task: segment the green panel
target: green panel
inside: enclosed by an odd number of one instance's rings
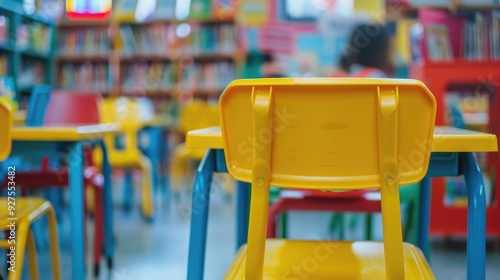
[[[206,19],[210,18],[211,14],[211,0],[192,0],[191,3],[189,18],[194,19]]]

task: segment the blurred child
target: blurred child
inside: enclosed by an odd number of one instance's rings
[[[345,72],[346,76],[359,77],[386,78],[392,74],[392,68],[390,57],[390,36],[385,26],[378,24],[367,23],[358,25],[354,30],[351,35],[348,45],[344,50],[339,63],[340,68]]]
[[[268,53],[264,53],[256,51],[253,51],[247,54],[244,73],[244,78],[272,78],[285,77],[284,72],[284,67],[281,62],[278,61],[273,54]]]

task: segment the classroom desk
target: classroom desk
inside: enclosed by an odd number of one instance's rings
[[[109,124],[79,126],[51,127],[46,126],[38,127],[14,126],[12,130],[12,155],[21,154],[27,154],[46,151],[52,148],[54,142],[65,142],[69,144],[69,152],[67,156],[67,162],[69,171],[70,216],[72,257],[72,280],[86,279],[85,258],[84,219],[84,203],[83,199],[84,190],[83,179],[84,160],[83,145],[87,143],[96,143],[101,147],[103,154],[103,173],[104,179],[103,197],[105,205],[112,205],[111,186],[111,171],[107,157],[106,148],[102,139],[105,134],[120,132],[119,124],[111,123]],[[104,219],[106,236],[105,237],[105,254],[109,259],[113,258],[114,247],[113,238],[113,219],[111,209],[106,209]]]
[[[498,151],[497,139],[495,135],[449,127],[436,127],[434,133],[431,149],[432,153],[427,174],[421,183],[419,207],[420,211],[418,223],[418,245],[429,260],[429,240],[431,181],[431,177],[456,176],[463,174],[465,178],[468,193],[467,279],[485,279],[485,250],[486,226],[485,219],[486,209],[485,188],[481,172],[476,162],[473,152],[494,152]],[[225,165],[223,149],[223,141],[220,127],[213,127],[188,132],[186,139],[187,148],[208,149],[198,169],[193,194],[193,199],[188,268],[188,280],[203,279],[204,262],[210,189],[211,173],[216,172],[227,172]],[[237,248],[245,243],[248,229],[248,215],[250,192],[249,193],[250,184],[238,181],[237,188]]]
[[[142,122],[142,129],[140,133],[140,148],[145,155],[152,161],[153,167],[153,186],[157,189],[161,187],[166,194],[168,187],[168,178],[163,175],[167,173],[162,171],[165,167],[166,158],[168,158],[168,131],[171,126],[172,128],[172,120],[167,116],[155,115],[149,120]],[[124,196],[125,203],[131,203],[132,199],[132,188],[131,184],[125,184],[125,198]],[[131,174],[126,173],[126,176],[130,176],[125,180],[131,180]],[[142,133],[146,134],[146,140],[144,140]]]

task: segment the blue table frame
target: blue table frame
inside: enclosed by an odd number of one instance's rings
[[[429,244],[430,212],[431,190],[431,178],[437,177],[454,176],[464,175],[467,188],[468,199],[467,230],[467,279],[485,279],[485,258],[486,236],[486,205],[485,188],[481,171],[477,163],[473,154],[469,152],[459,153],[446,153],[432,153],[428,173],[421,183],[420,190],[418,225],[418,247],[421,249],[428,260],[430,255]]]
[[[71,237],[72,259],[72,280],[81,280],[86,279],[85,254],[84,221],[85,223],[83,198],[84,192],[83,176],[84,162],[84,158],[83,145],[96,144],[102,149],[103,160],[102,165],[104,181],[103,196],[104,210],[104,222],[105,238],[104,254],[108,259],[108,267],[111,267],[114,257],[113,217],[113,206],[111,184],[111,170],[108,159],[107,152],[104,142],[100,140],[58,141],[27,141],[13,140],[12,151],[11,156],[24,155],[39,151],[47,153],[49,146],[55,147],[54,143],[61,142],[69,143],[69,152],[67,155],[67,162],[69,170],[70,217]]]
[[[160,125],[147,125],[139,132],[139,137],[144,133],[149,139],[148,145],[142,146],[139,140],[140,150],[150,159],[152,166],[152,182],[155,194],[159,190],[160,190],[167,194],[169,189],[168,184],[168,177],[164,174],[166,174],[163,169],[166,161],[165,160],[168,156],[168,127]],[[124,176],[124,181],[123,202],[126,207],[131,208],[133,199],[133,178],[131,170],[126,170]],[[162,167],[160,171],[158,167]]]
[[[429,260],[429,234],[431,185],[430,178],[436,177],[464,175],[468,192],[468,227],[467,250],[467,279],[485,279],[485,233],[486,225],[485,221],[486,205],[484,184],[481,172],[473,154],[469,152],[432,152],[428,173],[421,183],[420,192],[418,231],[418,245]],[[204,276],[204,267],[209,206],[212,177],[213,172],[227,172],[223,150],[208,149],[197,170],[193,192],[190,239],[189,243],[188,280],[202,280]],[[246,243],[247,238],[250,196],[250,184],[242,182],[237,182],[237,212],[236,216],[237,234],[237,248]]]

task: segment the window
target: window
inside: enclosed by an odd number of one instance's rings
[[[315,20],[323,13],[327,11],[329,12],[333,12],[337,14],[350,15],[353,11],[353,0],[281,0],[282,4],[282,9],[284,12],[284,17],[289,20]]]

